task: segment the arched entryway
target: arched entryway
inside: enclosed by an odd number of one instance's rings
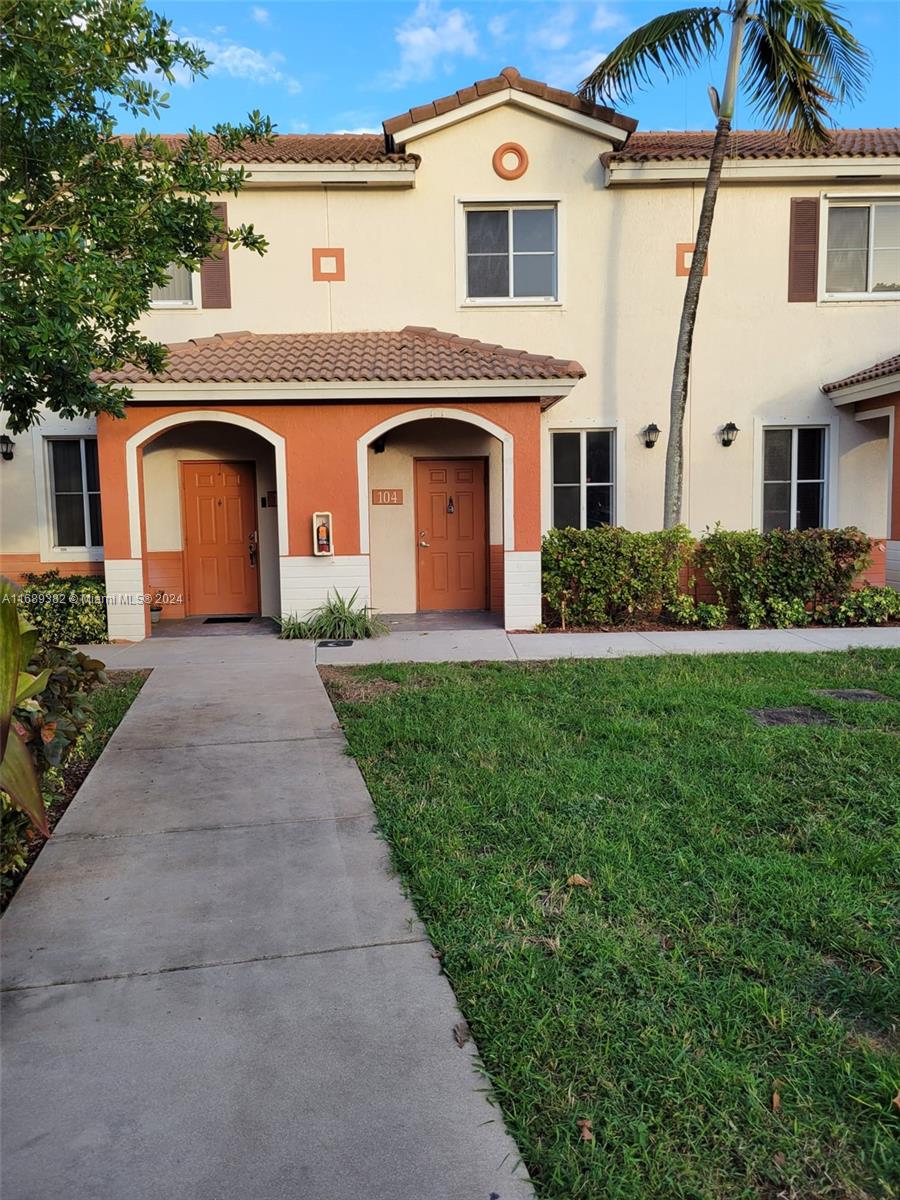
[[[258,421],[238,413],[202,409],[174,411],[137,430],[124,444],[124,468],[130,559],[107,559],[107,590],[110,595],[109,618],[111,636],[133,638],[149,631],[146,599],[162,602],[162,620],[185,618],[239,618],[281,615],[279,555],[287,537],[287,488],[284,438]],[[134,601],[135,593],[146,598],[141,607]]]
[[[359,497],[361,542],[369,553],[372,607],[391,614],[492,611],[499,622],[504,610],[504,547],[514,543],[512,438],[508,431],[476,413],[450,408],[398,413],[368,431],[358,442]]]

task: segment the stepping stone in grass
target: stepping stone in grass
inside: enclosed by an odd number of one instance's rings
[[[815,689],[815,694],[829,698],[839,700],[869,702],[890,702],[893,698],[873,690],[867,689],[850,689]]]
[[[807,706],[793,706],[795,707],[753,709],[747,710],[760,726],[814,725],[832,725],[836,723],[830,716],[820,710]]]

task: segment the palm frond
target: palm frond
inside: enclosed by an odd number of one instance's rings
[[[721,10],[711,7],[696,7],[680,10],[655,18],[623,39],[579,86],[578,95],[592,102],[603,99],[629,103],[635,91],[652,83],[654,71],[660,71],[666,79],[685,74],[714,55],[721,46],[723,37]]]
[[[746,32],[743,81],[752,107],[768,127],[790,131],[799,145],[808,149],[829,139],[829,105],[861,97],[868,75],[870,56],[840,18],[841,9],[825,0],[761,0],[759,10],[751,17]]]

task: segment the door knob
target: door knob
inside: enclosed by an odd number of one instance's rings
[[[426,541],[422,540],[420,540],[418,544],[420,547],[424,548],[428,548],[430,545],[430,543]]]

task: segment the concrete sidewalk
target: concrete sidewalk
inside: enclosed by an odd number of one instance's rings
[[[111,667],[154,666],[154,671],[4,916],[3,1193],[22,1200],[388,1200],[524,1200],[533,1193],[498,1110],[487,1101],[472,1042],[459,1049],[452,1034],[460,1013],[426,936],[389,867],[367,790],[346,748],[307,644],[218,636],[98,648]]]
[[[812,652],[826,650],[844,650],[855,647],[900,647],[900,627],[851,629],[823,628],[797,630],[747,630],[593,633],[507,633],[500,629],[455,630],[393,633],[368,641],[360,641],[347,648],[317,648],[316,658],[318,665],[348,665],[382,662],[525,661],[565,658],[612,658],[655,655],[756,652]]]

